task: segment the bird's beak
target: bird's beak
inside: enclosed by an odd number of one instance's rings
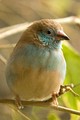
[[[58,30],[57,32],[56,39],[59,40],[70,40],[70,39],[62,30]]]

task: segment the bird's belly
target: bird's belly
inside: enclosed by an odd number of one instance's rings
[[[27,70],[27,72],[25,71],[22,78],[20,75],[20,79],[15,81],[14,85],[13,86],[15,93],[17,93],[20,97],[21,99],[32,100],[45,100],[50,98],[53,92],[59,92],[60,85],[62,84],[63,80],[63,78],[58,71],[54,71],[42,70],[41,69],[39,70],[35,69],[37,70],[34,70],[30,69],[32,70]]]
[[[26,48],[25,50],[25,54],[23,54],[21,55],[21,51],[20,54],[16,54],[15,60],[11,58],[10,63],[8,67],[7,74],[7,82],[12,91],[16,94],[20,96],[21,99],[32,100],[45,100],[51,97],[52,93],[55,92],[59,92],[60,86],[63,82],[65,76],[66,66],[65,61],[64,59],[61,51],[51,50],[50,51],[45,49],[41,50],[41,48],[35,49],[37,48],[30,46],[34,49]],[[23,50],[22,52],[23,53]],[[33,53],[35,54],[32,54]]]

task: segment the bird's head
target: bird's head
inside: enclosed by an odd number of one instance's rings
[[[28,31],[28,35],[32,36],[34,39],[32,39],[35,44],[41,45],[41,46],[50,48],[55,49],[53,48],[57,49],[61,48],[61,41],[64,40],[69,40],[69,37],[65,34],[61,25],[54,20],[50,19],[44,19],[34,22],[33,23],[27,30]]]

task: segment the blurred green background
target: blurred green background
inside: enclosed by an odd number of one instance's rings
[[[38,20],[44,18],[53,18],[51,19],[57,18],[55,19],[60,18],[71,16],[76,16],[80,17],[80,0],[0,0],[0,33],[3,31],[5,31],[5,28],[10,26],[26,22],[33,22],[34,20]],[[75,24],[65,24],[61,26],[63,26],[64,30],[70,38],[71,39],[70,42],[71,46],[69,45],[63,45],[64,56],[65,56],[67,63],[67,73],[66,78],[64,84],[69,84],[71,83],[76,84],[80,83],[80,76],[79,78],[80,72],[80,54],[79,56],[80,50],[80,26],[76,26]],[[26,107],[23,111],[23,113],[31,118],[31,120],[80,120],[80,118],[79,116],[68,114],[70,113],[55,111],[53,110],[48,108],[30,107]],[[11,98],[12,96],[11,92],[8,87],[5,78],[5,65],[0,59],[0,98]],[[74,96],[69,92],[59,98],[59,104],[63,106],[72,108],[78,110],[80,110],[80,98],[78,98]],[[0,120],[27,120],[21,116],[9,107],[6,105],[0,104]],[[0,46],[9,44],[17,43],[22,33],[23,32],[19,32],[19,33],[12,35],[3,39],[0,39]],[[0,47],[0,56],[3,56],[7,60],[10,54],[13,49],[13,47],[11,48],[2,48]],[[74,88],[74,91],[80,94],[80,86],[78,86]]]

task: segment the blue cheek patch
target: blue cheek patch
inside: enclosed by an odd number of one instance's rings
[[[62,45],[61,46],[61,42],[62,41],[58,42],[50,36],[45,33],[41,32],[38,34],[39,41],[40,40],[42,42],[43,46],[48,46],[49,49],[60,49]]]
[[[51,44],[52,38],[51,37],[44,33],[39,33],[38,38],[39,36],[39,40],[43,43],[42,44],[46,46],[47,44],[48,46],[50,42]]]

